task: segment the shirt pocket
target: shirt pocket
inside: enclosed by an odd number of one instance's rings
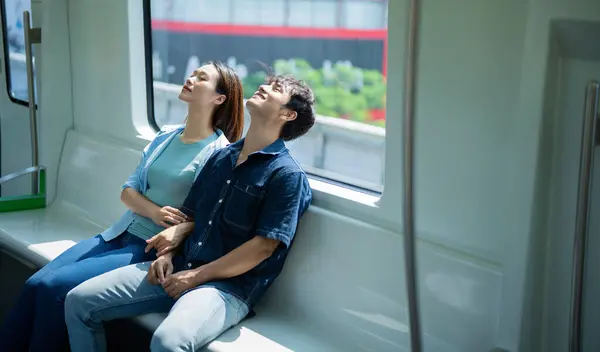
[[[233,187],[226,202],[223,215],[224,222],[240,230],[248,231],[254,226],[261,202],[264,196],[265,191],[255,186],[243,183],[238,181]]]

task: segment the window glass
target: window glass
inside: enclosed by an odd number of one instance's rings
[[[314,128],[306,135],[287,144],[292,153],[310,174],[345,184],[380,192],[383,186],[386,82],[387,1],[359,0],[233,0],[214,2],[209,9],[204,1],[172,0],[152,0],[150,6],[152,67],[154,82],[154,120],[157,126],[182,122],[186,114],[186,106],[176,98],[182,84],[193,70],[207,60],[220,60],[232,66],[243,80],[245,98],[250,97],[266,76],[265,66],[277,73],[291,74],[308,82],[316,94],[318,119]],[[361,10],[362,16],[349,14]]]
[[[30,0],[6,0],[2,2],[3,4],[3,24],[4,42],[7,77],[7,87],[11,99],[24,103],[28,102],[28,95],[27,78],[25,62],[25,48],[24,35],[23,12],[28,10],[31,14],[31,4]]]

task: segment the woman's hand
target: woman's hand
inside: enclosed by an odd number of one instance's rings
[[[182,223],[186,221],[187,217],[184,213],[177,209],[169,206],[164,206],[164,207],[156,209],[151,218],[155,224],[168,228],[174,225]]]
[[[152,263],[148,272],[147,277],[149,282],[154,285],[163,284],[168,276],[172,274],[174,269],[172,262],[173,255],[170,252],[165,255],[160,257],[153,262]]]
[[[186,222],[162,231],[146,241],[147,245],[144,252],[148,253],[153,247],[157,252],[157,257],[159,257],[178,248],[188,235],[194,228],[194,222]]]

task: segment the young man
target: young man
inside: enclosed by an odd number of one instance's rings
[[[151,351],[194,351],[206,344],[247,316],[255,302],[261,297],[279,274],[292,244],[298,221],[309,206],[312,195],[306,175],[283,143],[305,134],[314,124],[314,95],[307,85],[291,77],[276,76],[270,79],[246,103],[251,116],[251,124],[245,138],[215,153],[206,164],[191,189],[181,211],[194,221],[174,226],[162,232],[170,241],[154,242],[150,240],[149,247],[157,247],[159,258],[154,261],[123,267],[87,281],[70,291],[64,304],[71,348],[74,352],[106,350],[103,321],[155,312],[170,312],[154,334],[151,343]]]

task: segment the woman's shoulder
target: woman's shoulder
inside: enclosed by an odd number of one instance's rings
[[[157,133],[153,139],[153,142],[157,142],[159,143],[169,136],[174,133],[178,133],[184,129],[185,125],[163,125]]]
[[[204,148],[201,152],[202,158],[201,157],[202,162],[201,163],[202,165],[212,158],[221,151],[225,149],[230,143],[224,134],[219,130],[217,130],[218,137]]]
[[[217,138],[211,143],[214,147],[216,149],[220,149],[225,147],[229,145],[231,143],[230,142],[225,135],[220,129],[216,129]]]
[[[154,136],[150,142],[148,143],[144,149],[144,152],[150,152],[157,147],[167,139],[172,134],[178,131],[182,130],[184,125],[163,125],[160,129]]]
[[[182,124],[175,124],[173,125],[163,125],[160,129],[158,133],[158,135],[163,134],[168,134],[168,133],[176,131],[181,130],[186,126]]]

